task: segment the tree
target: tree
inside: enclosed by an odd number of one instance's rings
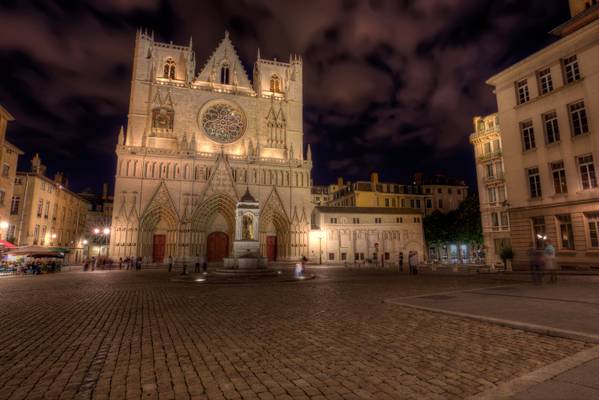
[[[466,243],[480,245],[483,241],[479,201],[477,195],[471,195],[464,200],[457,209],[446,214],[436,211],[430,215],[426,216],[423,220],[425,239],[429,245],[440,245],[452,242]]]

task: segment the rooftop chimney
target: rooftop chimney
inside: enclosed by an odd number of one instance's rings
[[[370,176],[371,178],[371,184],[374,186],[376,186],[379,182],[379,176],[378,172],[372,172]],[[374,187],[372,188],[374,189]]]
[[[102,188],[102,200],[104,200],[104,201],[108,199],[108,183],[103,183]]]

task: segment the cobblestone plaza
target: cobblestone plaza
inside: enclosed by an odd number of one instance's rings
[[[588,345],[576,341],[540,335],[481,322],[408,308],[383,301],[390,298],[498,285],[475,277],[399,276],[390,272],[333,269],[316,271],[317,279],[300,283],[198,284],[171,282],[166,271],[121,271],[82,273],[64,273],[37,277],[0,279],[0,322],[2,338],[0,349],[0,399],[136,399],[140,398],[157,399],[447,399],[468,397],[585,349]]]

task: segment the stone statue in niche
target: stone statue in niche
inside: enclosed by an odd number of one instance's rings
[[[161,107],[153,110],[153,114],[152,123],[153,128],[173,130],[174,110],[162,107]]]
[[[242,240],[254,240],[254,236],[253,219],[252,215],[247,214],[243,216],[242,223]]]

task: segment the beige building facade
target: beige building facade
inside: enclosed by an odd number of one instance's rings
[[[378,172],[372,172],[370,181],[345,182],[342,178],[338,179],[337,185],[329,185],[326,206],[337,207],[367,207],[398,208],[416,210],[427,216],[437,210],[444,213],[457,209],[461,203],[468,195],[468,187],[462,182],[451,180],[441,175],[435,176],[425,180],[418,174],[412,185],[407,185],[380,181]]]
[[[511,246],[508,200],[504,170],[501,130],[497,113],[487,116],[474,118],[474,132],[470,136],[470,142],[474,148],[482,227],[484,240],[485,258],[487,263],[493,265],[501,263],[500,254],[502,249]]]
[[[551,241],[557,249],[556,261],[562,268],[599,266],[599,186],[597,180],[597,166],[599,155],[599,4],[571,1],[572,19],[552,32],[563,37],[557,41],[488,80],[496,92],[501,133],[510,218],[512,245],[515,252],[514,268],[529,268],[528,250],[532,247],[541,248]]]
[[[310,252],[309,259],[314,262],[321,262],[325,264],[362,264],[367,263],[390,266],[397,266],[401,252],[403,253],[404,265],[407,269],[408,255],[411,250],[417,252],[420,261],[424,260],[425,248],[421,212],[413,209],[365,207],[328,207],[315,207],[312,224],[314,229],[310,236]]]
[[[5,108],[0,105],[0,225],[0,240],[7,240],[12,239],[8,234],[7,224],[10,217],[10,201],[13,195],[16,172],[17,169],[18,157],[24,153],[6,139],[6,131],[9,122],[15,120]]]
[[[128,123],[126,130],[121,131],[116,151],[117,165],[110,247],[111,258],[139,256],[148,262],[162,262],[168,255],[180,259],[202,255],[210,262],[218,262],[232,254],[235,226],[235,207],[247,189],[259,203],[260,214],[258,238],[262,255],[272,260],[292,260],[307,255],[311,211],[311,156],[309,147],[304,146],[303,128],[302,59],[292,56],[288,62],[263,59],[258,51],[251,83],[227,34],[197,74],[192,42],[185,46],[157,42],[148,33],[138,32],[135,44]]]
[[[40,157],[36,154],[32,161],[32,167],[30,172],[18,172],[15,179],[15,187],[11,202],[11,209],[10,224],[8,229],[10,238],[14,238],[14,244],[20,246],[36,245],[53,248],[67,249],[66,260],[71,263],[81,261],[83,254],[83,237],[85,233],[85,224],[88,202],[68,189],[62,174],[57,174],[54,180],[45,176],[45,167],[41,163]]]

